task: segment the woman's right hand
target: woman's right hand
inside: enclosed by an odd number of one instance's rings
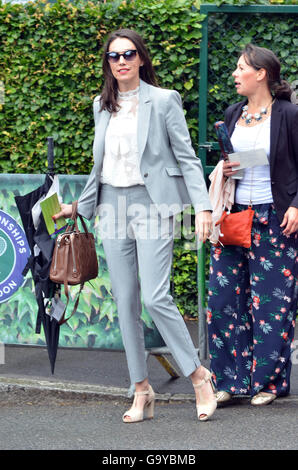
[[[225,177],[229,177],[235,175],[237,172],[231,168],[236,167],[240,165],[240,162],[236,162],[224,161],[223,166],[223,174]]]
[[[61,203],[61,211],[58,213],[52,216],[53,220],[56,220],[62,217],[66,218],[70,218],[72,214],[72,204],[67,204]]]

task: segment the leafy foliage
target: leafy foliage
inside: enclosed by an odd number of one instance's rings
[[[217,5],[215,6],[220,6],[224,4],[229,5],[239,6],[250,5],[296,5],[298,2],[297,0],[224,0],[208,1],[201,2],[206,4],[211,3]]]

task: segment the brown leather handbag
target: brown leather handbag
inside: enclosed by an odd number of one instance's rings
[[[95,240],[93,234],[88,231],[86,225],[82,216],[77,213],[77,201],[72,203],[72,214],[71,219],[73,223],[67,225],[65,232],[59,235],[56,240],[50,270],[50,279],[55,283],[64,285],[64,290],[67,301],[66,308],[69,300],[69,285],[80,285],[80,289],[73,311],[66,320],[65,315],[66,307],[59,324],[65,323],[75,312],[77,308],[81,291],[84,287],[84,283],[97,277],[98,273],[98,262],[95,245]],[[84,231],[80,232],[78,225],[78,217],[80,218]]]
[[[220,227],[219,244],[226,245],[232,245],[241,246],[247,248],[251,247],[251,233],[254,211],[249,205],[248,209],[239,212],[231,213],[225,210],[224,210],[222,215],[220,219],[216,222],[215,226],[219,225]]]

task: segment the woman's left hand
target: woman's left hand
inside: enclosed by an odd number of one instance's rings
[[[211,235],[212,231],[212,216],[210,211],[200,211],[202,212],[198,212],[195,216],[195,232],[198,237],[200,241],[205,242],[207,238]]]
[[[285,214],[282,222],[280,226],[281,228],[285,227],[285,228],[282,232],[285,236],[289,236],[294,233],[298,231],[298,208],[294,207],[289,207]]]

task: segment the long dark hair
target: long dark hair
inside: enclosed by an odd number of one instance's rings
[[[112,74],[111,69],[105,52],[108,52],[111,42],[118,38],[126,38],[133,42],[143,64],[140,68],[140,78],[144,81],[154,86],[158,86],[156,77],[151,60],[143,40],[140,35],[133,30],[127,29],[120,29],[110,34],[104,47],[103,56],[103,70],[105,81],[100,100],[101,102],[101,106],[100,110],[107,110],[110,112],[114,112],[118,111],[119,107],[117,103],[118,87],[117,81]]]
[[[277,98],[286,100],[291,101],[292,90],[288,82],[284,80],[281,80],[280,73],[280,61],[272,51],[268,49],[263,47],[259,47],[252,44],[248,44],[241,53],[244,57],[247,64],[251,66],[256,70],[265,69],[267,73],[268,86],[273,96]]]

